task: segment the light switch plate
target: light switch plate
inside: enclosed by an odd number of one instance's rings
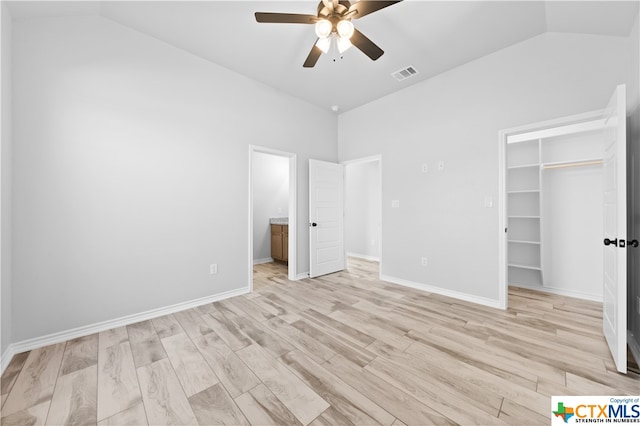
[[[493,206],[493,197],[491,196],[485,196],[484,201],[484,207],[487,208],[492,208]]]
[[[392,208],[399,208],[399,200],[392,200],[391,205]]]
[[[428,173],[428,165],[429,164],[426,163],[422,164],[421,168],[421,172],[424,173]]]
[[[445,167],[445,162],[443,161],[439,161],[438,166],[438,170],[440,171],[444,171]]]

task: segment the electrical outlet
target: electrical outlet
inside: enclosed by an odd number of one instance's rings
[[[391,207],[394,208],[399,208],[399,200],[392,200]]]
[[[423,165],[422,163],[421,169],[422,173],[427,173],[428,171],[428,164],[424,163]]]
[[[216,264],[211,264],[210,267],[210,275],[214,275],[218,273],[218,265]]]
[[[423,266],[427,266],[428,262],[427,263],[427,259],[426,257],[422,257],[421,260],[421,265]]]
[[[444,161],[440,161],[438,164],[438,170],[440,171],[444,171],[445,167],[445,163]]]

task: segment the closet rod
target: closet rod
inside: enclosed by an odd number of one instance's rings
[[[577,167],[593,165],[599,165],[603,164],[603,160],[594,160],[592,161],[586,161],[570,163],[566,163],[546,165],[543,164],[542,167],[545,169],[568,168],[573,167]]]

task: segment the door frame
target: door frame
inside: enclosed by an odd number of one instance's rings
[[[382,229],[383,225],[382,214],[382,155],[378,154],[379,155],[374,155],[351,160],[344,161],[340,162],[345,166],[345,183],[344,181],[345,188],[344,195],[345,217],[346,215],[346,186],[347,182],[346,171],[347,167],[352,165],[368,163],[374,162],[378,162],[379,169],[378,172],[378,177],[380,185],[380,203],[378,207],[380,220],[378,231],[379,251],[379,256],[378,260],[379,264],[379,271],[378,278],[381,279],[382,275],[383,248]],[[345,265],[347,265],[346,236],[348,226],[345,220],[344,229],[344,239],[345,237],[344,251]]]
[[[254,145],[249,145],[248,156],[248,172],[249,176],[248,183],[248,247],[248,287],[250,292],[253,292],[253,200],[253,153],[261,153],[283,157],[288,159],[289,173],[288,227],[289,242],[288,247],[288,279],[294,282],[297,278],[297,154],[273,149]]]
[[[498,138],[499,148],[499,175],[498,210],[499,217],[498,224],[498,249],[499,293],[498,308],[505,310],[508,308],[508,269],[507,246],[508,246],[506,229],[508,224],[507,215],[507,161],[506,157],[507,151],[507,140],[509,136],[543,130],[555,127],[570,125],[602,118],[604,110],[597,110],[588,112],[554,119],[501,130],[500,129]]]

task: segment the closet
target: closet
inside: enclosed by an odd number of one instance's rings
[[[603,181],[603,119],[594,119],[508,136],[506,146],[507,256],[508,284],[594,300],[602,300],[602,285]]]

